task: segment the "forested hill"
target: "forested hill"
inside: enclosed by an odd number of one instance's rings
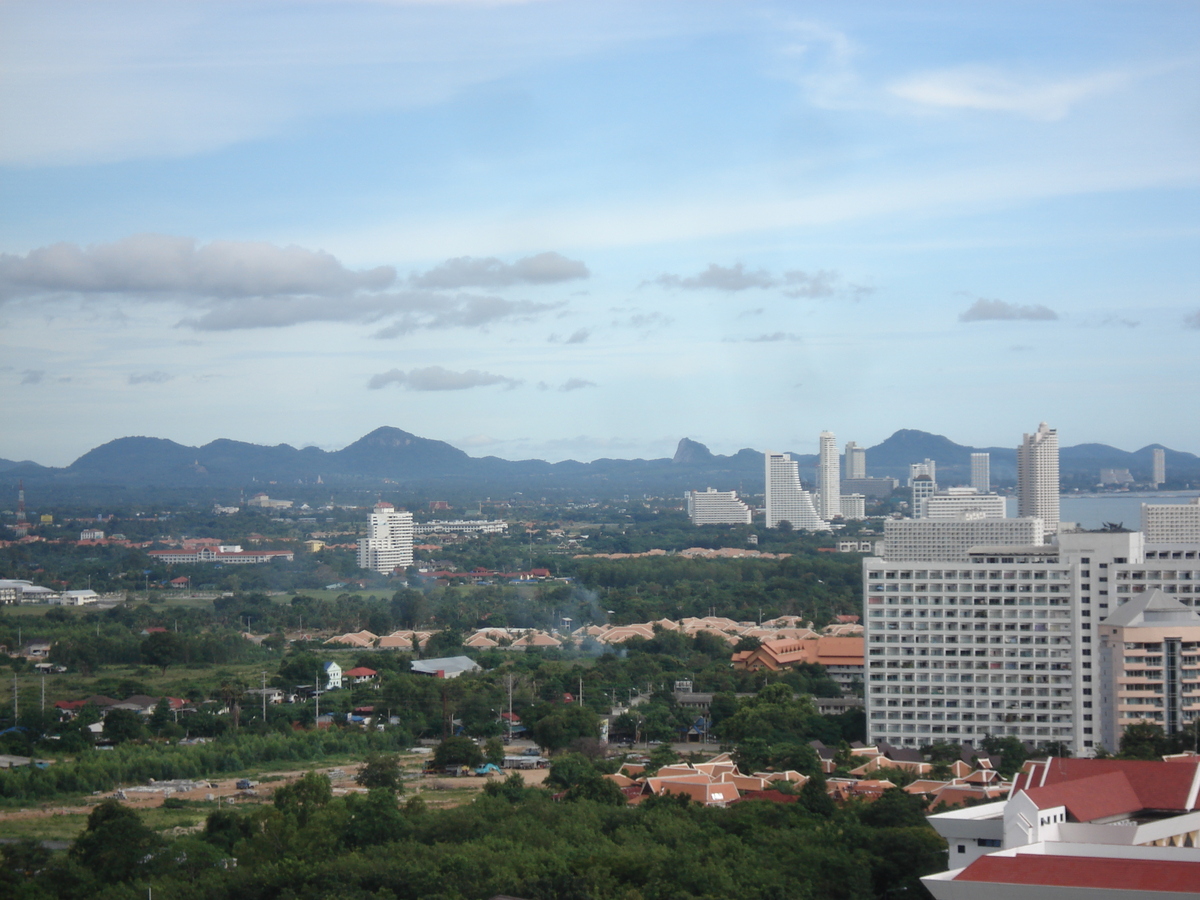
[[[63,469],[46,468],[31,462],[2,461],[0,478],[13,485],[21,478],[31,485],[185,488],[247,486],[257,483],[314,483],[375,485],[387,481],[409,485],[434,484],[493,491],[583,492],[601,496],[641,493],[676,494],[709,486],[755,495],[763,490],[763,453],[749,448],[727,456],[714,454],[704,445],[684,437],[670,459],[598,459],[591,462],[529,460],[511,461],[492,456],[476,458],[445,442],[415,435],[393,427],[381,427],[339,451],[326,451],[313,447],[298,449],[286,444],[267,446],[223,439],[195,448],[165,439],[141,436],[116,439],[90,451]],[[929,458],[937,461],[940,480],[956,484],[968,479],[970,454],[980,449],[957,444],[943,436],[905,429],[866,451],[869,475],[904,478],[909,464]],[[1131,453],[1103,445],[1091,444],[1061,450],[1062,477],[1097,479],[1100,468],[1128,468],[1137,479],[1149,479],[1153,445]],[[1167,469],[1171,480],[1200,480],[1200,459],[1195,454],[1166,450]],[[1015,479],[1015,448],[990,448],[993,481],[1001,483]],[[796,454],[804,480],[811,479],[816,461],[815,454]]]

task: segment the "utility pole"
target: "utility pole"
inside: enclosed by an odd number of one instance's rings
[[[44,715],[45,709],[45,674],[43,673],[41,680],[41,711]]]
[[[316,675],[316,679],[314,687],[315,711],[314,728],[317,728],[317,720],[319,720],[319,705],[320,683],[320,670],[318,667]]]
[[[508,692],[508,742],[511,746],[512,740],[512,698],[513,676],[510,674],[506,676]]]
[[[267,699],[265,691],[265,685],[266,673],[265,670],[262,674],[262,714],[264,726],[266,725],[267,720],[266,705]]]
[[[16,675],[14,672],[13,681],[13,710],[14,726],[19,719],[19,695]]]

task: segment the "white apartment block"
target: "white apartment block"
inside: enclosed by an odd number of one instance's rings
[[[1005,498],[995,494],[979,493],[975,488],[951,487],[944,491],[939,491],[923,500],[919,518],[949,519],[967,516],[990,518],[1006,518],[1007,510]]]
[[[956,519],[888,519],[884,525],[884,552],[887,559],[917,561],[961,562],[966,560],[971,548],[984,544],[1014,544],[1038,546],[1044,544],[1044,528],[1040,520],[1032,518],[995,519],[964,516]]]
[[[420,535],[431,534],[498,534],[507,532],[509,523],[499,520],[488,520],[476,519],[474,520],[434,520],[414,525],[414,534]]]
[[[990,472],[990,454],[986,452],[976,452],[971,454],[971,485],[979,494],[986,494],[991,491]]]
[[[866,518],[865,509],[865,496],[861,494],[841,495],[840,502],[843,520],[860,520]]]
[[[819,437],[818,474],[818,516],[827,521],[841,515],[840,464],[835,434],[824,430]]]
[[[1043,421],[1035,434],[1025,434],[1021,445],[1017,449],[1018,483],[1018,516],[1039,516],[1045,524],[1047,533],[1056,533],[1059,527],[1059,497],[1060,491],[1058,435]]]
[[[852,441],[846,444],[844,458],[845,479],[857,479],[866,478],[866,449],[858,447],[856,443]]]
[[[1142,531],[1148,543],[1189,543],[1200,544],[1200,498],[1195,498],[1185,504],[1141,504]]]
[[[397,511],[391,503],[378,503],[368,518],[368,534],[360,540],[358,550],[358,564],[360,568],[368,569],[384,574],[390,574],[398,568],[402,569],[412,565],[414,528],[412,514],[406,511]]]
[[[738,498],[736,491],[718,491],[710,487],[703,491],[690,491],[685,493],[688,517],[694,525],[717,524],[750,524],[752,520],[752,511],[746,503]]]
[[[1125,582],[1132,591],[1135,573],[1165,575],[1162,561],[1147,559],[1141,533],[1060,533],[1057,544],[974,546],[960,559],[909,559],[896,554],[889,534],[885,556],[864,560],[864,618],[867,641],[866,669],[868,738],[916,748],[936,740],[977,741],[987,735],[1009,735],[1038,744],[1063,741],[1076,756],[1090,756],[1101,743],[1099,673],[1093,654],[1098,647],[1097,626],[1117,604],[1115,589]],[[929,528],[943,523],[925,521],[912,524]],[[1007,519],[1000,522],[1041,522],[1036,519]],[[1191,567],[1200,568],[1194,552]]]
[[[1154,448],[1152,452],[1152,480],[1155,486],[1165,483],[1166,479],[1166,474],[1165,451],[1163,448]]]
[[[798,464],[788,453],[776,453],[768,451],[765,455],[765,498],[766,528],[777,528],[782,521],[788,521],[793,528],[815,531],[825,531],[830,530],[827,522],[820,518],[814,505],[812,496],[802,486],[798,473]]]

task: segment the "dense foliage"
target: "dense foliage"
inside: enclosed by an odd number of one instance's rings
[[[40,898],[142,898],[150,887],[158,896],[212,900],[341,897],[395,900],[480,899],[502,894],[541,900],[657,900],[722,897],[769,900],[792,898],[855,900],[895,895],[926,896],[917,877],[945,867],[944,842],[923,822],[919,801],[897,790],[867,808],[745,802],[726,809],[704,808],[679,797],[652,798],[636,808],[615,804],[607,796],[588,797],[598,778],[578,770],[563,802],[553,801],[548,790],[525,787],[518,777],[491,784],[476,802],[454,809],[430,810],[417,798],[400,805],[389,790],[334,798],[326,778],[313,774],[276,793],[274,804],[247,811],[215,811],[201,836],[179,838],[170,843],[139,826],[136,814],[105,803],[98,807],[77,846],[68,856],[32,863],[36,874],[26,877],[31,849],[20,845],[4,848],[8,895],[25,900]]]

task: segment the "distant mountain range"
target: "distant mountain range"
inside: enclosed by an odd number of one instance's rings
[[[0,460],[0,479],[12,484],[23,478],[28,485],[151,488],[249,487],[255,483],[356,484],[364,487],[389,482],[408,487],[437,484],[468,489],[555,491],[584,491],[605,497],[637,492],[674,493],[710,486],[759,494],[763,488],[763,452],[747,448],[729,456],[715,455],[703,444],[682,438],[673,458],[548,462],[540,460],[509,461],[495,457],[473,457],[445,442],[420,437],[393,427],[381,427],[341,450],[328,452],[312,447],[298,449],[286,444],[266,446],[223,439],[193,448],[160,438],[124,437],[97,447],[64,468],[44,467],[29,461]],[[968,483],[971,452],[989,451],[994,483],[1015,482],[1017,453],[1013,447],[975,448],[956,444],[945,437],[906,428],[866,451],[868,475],[906,478],[909,464],[934,459],[940,484]],[[1097,443],[1061,448],[1060,467],[1064,481],[1097,482],[1101,469],[1129,469],[1137,481],[1149,480],[1154,444],[1131,453]],[[1167,449],[1166,460],[1169,482],[1200,482],[1200,456]],[[800,462],[801,478],[812,479],[816,454],[792,454]]]

